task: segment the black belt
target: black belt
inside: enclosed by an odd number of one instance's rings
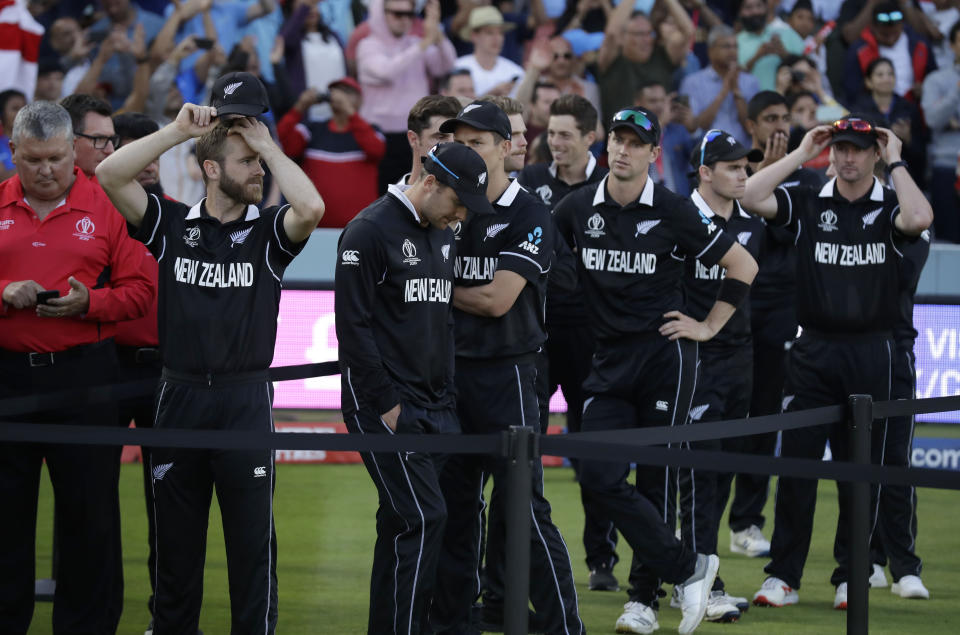
[[[821,339],[835,341],[859,341],[874,340],[893,339],[892,331],[887,330],[856,332],[825,332],[814,328],[802,327],[801,337],[806,336]]]
[[[152,347],[118,346],[117,349],[118,359],[129,364],[144,365],[149,365],[156,364],[161,360],[159,348]]]
[[[262,382],[270,381],[269,371],[267,369],[254,371],[227,373],[215,373],[211,372],[198,374],[175,371],[166,367],[162,368],[161,380],[210,387]]]
[[[113,345],[113,338],[98,342],[76,346],[63,351],[47,352],[17,352],[0,349],[0,360],[13,362],[18,365],[22,364],[27,367],[45,367],[52,366],[58,363],[81,358],[99,351]]]

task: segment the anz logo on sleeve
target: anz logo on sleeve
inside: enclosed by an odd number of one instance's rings
[[[535,255],[539,255],[540,248],[539,246],[542,241],[543,230],[539,225],[530,232],[528,232],[526,240],[520,243],[519,248],[523,249]]]

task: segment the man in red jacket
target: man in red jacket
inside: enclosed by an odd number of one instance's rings
[[[75,166],[74,135],[70,115],[61,105],[39,100],[21,109],[14,122],[10,141],[17,174],[0,185],[0,399],[112,383],[116,377],[116,355],[113,338],[117,321],[144,316],[155,293],[155,284],[140,270],[141,249],[127,234],[125,223],[101,189]],[[45,461],[54,487],[60,555],[53,613],[53,632],[115,633],[122,608],[123,591],[115,446],[0,443],[0,503],[5,519],[0,528],[0,633],[27,633],[33,613],[36,515],[41,465]],[[12,419],[83,426],[108,424],[116,417],[114,404],[49,405],[45,411]]]
[[[278,122],[278,135],[285,154],[299,161],[328,206],[320,225],[324,227],[343,228],[354,216],[377,198],[378,166],[386,151],[385,139],[382,133],[359,115],[362,98],[361,87],[353,78],[345,77],[329,84],[329,93],[325,96],[312,89],[304,90],[294,107]],[[329,120],[320,122],[304,121],[305,115],[313,104],[324,98],[328,99],[334,116]]]

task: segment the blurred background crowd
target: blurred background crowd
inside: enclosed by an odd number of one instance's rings
[[[263,117],[286,152],[311,176],[328,205],[322,226],[340,227],[408,171],[422,130],[410,131],[408,112],[421,97],[431,94],[454,95],[465,103],[484,95],[511,96],[524,105],[528,162],[550,162],[558,146],[546,138],[551,103],[562,94],[579,94],[595,105],[604,121],[621,108],[639,104],[657,113],[664,128],[663,155],[651,169],[654,179],[683,194],[690,192],[688,156],[706,129],[723,128],[748,146],[760,135],[769,161],[795,148],[806,129],[856,111],[885,122],[903,141],[909,171],[934,203],[936,241],[960,242],[960,0],[621,0],[356,0],[0,0],[0,122],[7,133],[19,108],[32,99],[58,100],[75,93],[91,94],[109,103],[114,112],[141,112],[163,125],[174,117],[183,102],[207,103],[214,80],[228,71],[243,70],[256,74],[267,86],[272,108]],[[158,176],[168,196],[190,203],[204,195],[200,173],[188,144],[161,157]],[[750,98],[767,89],[785,96],[790,116],[763,122],[747,108]],[[14,174],[6,136],[0,142],[0,181]],[[604,164],[603,129],[591,150]],[[829,163],[825,154],[806,166],[823,172]],[[277,203],[280,192],[268,186],[267,203]]]

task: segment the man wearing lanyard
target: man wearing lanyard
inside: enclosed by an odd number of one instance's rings
[[[902,142],[891,132],[853,114],[830,125],[810,129],[797,149],[749,178],[741,205],[777,225],[789,225],[797,230],[797,318],[803,334],[791,346],[784,399],[787,412],[843,403],[853,394],[869,394],[879,401],[890,399],[894,350],[893,332],[899,315],[901,245],[915,241],[933,220],[931,207],[905,168],[900,153]],[[810,544],[817,487],[815,480],[781,477],[778,482],[770,563],[764,568],[768,576],[753,598],[756,605],[781,606],[798,603],[797,591]],[[782,457],[821,458],[828,438],[834,458],[844,461],[850,453],[846,426],[839,423],[782,432]],[[838,565],[830,578],[836,589],[833,607],[843,610],[847,607],[849,483],[838,482],[839,512],[834,552]],[[838,175],[821,188],[777,186],[806,161],[818,155],[830,143],[833,147]],[[873,427],[872,461],[880,464],[884,451],[885,421],[876,421]],[[874,175],[875,165],[881,158],[887,163],[896,192],[883,187]],[[875,514],[877,489],[873,485],[871,508]]]
[[[17,174],[0,185],[0,287],[0,399],[59,390],[115,383],[117,362],[113,338],[117,321],[138,318],[146,313],[155,294],[155,285],[140,269],[141,248],[126,235],[125,225],[101,189],[75,166],[74,133],[69,113],[60,105],[38,100],[18,111],[10,137]],[[60,555],[53,615],[53,632],[115,632],[122,608],[123,590],[117,481],[119,454],[115,446],[0,443],[0,502],[7,518],[0,525],[0,632],[27,633],[33,613],[36,509],[41,466],[45,460],[54,486]],[[83,426],[113,424],[116,414],[114,405],[94,404],[77,406],[55,405],[42,413],[13,419]]]
[[[757,266],[746,250],[697,210],[689,199],[672,193],[649,178],[649,168],[660,152],[660,127],[656,116],[640,107],[620,111],[611,119],[608,140],[610,172],[598,185],[582,187],[564,199],[554,211],[560,232],[580,257],[580,276],[597,345],[590,374],[584,385],[585,396],[582,431],[628,429],[641,426],[684,425],[695,385],[698,341],[708,340],[720,330],[746,296]],[[703,618],[720,559],[715,555],[697,554],[675,536],[666,498],[667,469],[638,466],[636,487],[627,483],[630,463],[582,460],[580,479],[583,495],[594,500],[609,516],[644,566],[642,579],[631,577],[630,599],[616,626],[622,632],[648,633],[657,629],[657,592],[661,580],[683,586],[681,633],[692,633]],[[703,322],[693,319],[678,310],[683,306],[680,288],[684,256],[698,258],[706,267],[718,264],[728,270],[719,295]]]

